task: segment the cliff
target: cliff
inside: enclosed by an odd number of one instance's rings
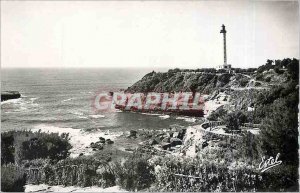
[[[153,72],[147,74],[140,80],[127,89],[126,92],[162,92],[177,92],[181,91],[186,92],[199,92],[205,94],[210,94],[217,90],[222,88],[237,87],[245,87],[251,78],[242,74],[215,73],[195,72],[174,72],[174,70],[170,70],[167,73]]]

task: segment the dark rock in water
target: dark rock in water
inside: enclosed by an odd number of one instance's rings
[[[162,143],[161,146],[164,150],[168,150],[171,146],[171,144],[169,143]]]
[[[100,150],[104,149],[103,148],[103,144],[99,142],[93,143],[93,141],[90,145],[91,148],[93,148],[93,151]]]
[[[109,139],[107,139],[106,142],[108,144],[113,144],[115,142]]]
[[[99,137],[99,142],[101,143],[105,143],[105,138],[101,137]]]
[[[1,101],[4,101],[12,99],[16,99],[21,97],[21,94],[17,91],[4,91],[2,92],[1,93]]]
[[[85,154],[81,153],[80,152],[79,156],[83,156]]]
[[[171,146],[182,145],[182,140],[181,140],[177,138],[171,138],[170,140]]]
[[[133,130],[131,130],[129,136],[127,137],[133,138],[137,138],[137,131]]]

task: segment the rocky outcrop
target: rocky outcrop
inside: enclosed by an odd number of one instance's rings
[[[186,92],[199,92],[208,94],[219,88],[226,86],[231,81],[232,74],[224,73],[187,73],[175,72],[171,71],[164,73],[157,72],[159,73],[153,72],[149,73],[140,80],[127,89],[126,92],[175,92],[183,91]]]
[[[17,91],[4,91],[2,92],[1,93],[1,102],[4,101],[12,99],[16,99],[21,97],[21,94]]]

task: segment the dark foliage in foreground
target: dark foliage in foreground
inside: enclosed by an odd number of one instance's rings
[[[71,148],[69,141],[69,137],[67,134],[47,133],[27,131],[11,131],[7,132],[1,133],[1,151],[2,149],[1,158],[1,164],[11,163],[15,163],[20,164],[24,160],[31,160],[41,158],[48,158],[52,160],[56,161],[67,158],[70,154],[69,151]]]
[[[136,191],[143,190],[150,187],[150,186],[154,181],[154,177],[153,173],[154,169],[149,163],[147,157],[145,157],[136,153],[135,153],[122,162],[116,162],[114,165],[114,171],[118,180],[118,184],[123,188],[129,191]]]
[[[296,191],[300,188],[297,181],[298,177],[296,168],[279,167],[275,170],[270,170],[264,173],[259,172],[250,166],[240,166],[232,167],[222,163],[217,163],[201,160],[182,159],[172,158],[165,158],[157,161],[155,171],[156,182],[155,183],[157,190],[171,192],[171,191],[182,192],[209,192],[216,191],[229,192],[252,191]]]
[[[2,165],[1,168],[1,191],[6,192],[24,192],[25,189],[24,188],[26,181],[26,175],[23,169],[19,167],[12,164],[7,164],[9,165]]]

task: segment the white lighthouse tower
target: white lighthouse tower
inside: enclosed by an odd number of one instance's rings
[[[227,57],[226,42],[226,34],[227,32],[225,28],[225,26],[223,23],[221,31],[219,32],[223,34],[223,41],[224,61],[223,65],[220,65],[216,68],[219,69],[224,69],[228,71],[232,70],[231,69],[231,65],[229,64],[227,64]]]

